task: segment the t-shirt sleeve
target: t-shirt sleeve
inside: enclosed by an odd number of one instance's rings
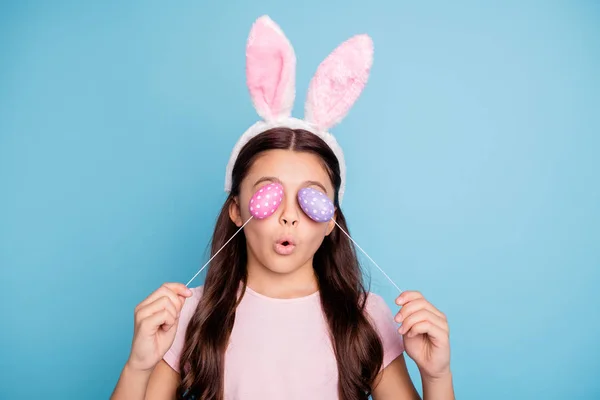
[[[179,365],[180,356],[184,345],[186,332],[188,324],[196,309],[202,293],[202,287],[191,288],[193,294],[191,297],[187,298],[182,308],[178,323],[176,335],[173,343],[163,357],[164,361],[179,373],[180,372]]]
[[[400,355],[404,352],[404,345],[402,336],[398,331],[399,326],[395,321],[391,310],[381,296],[373,293],[369,293],[366,306],[369,315],[379,335],[382,342],[384,355],[382,369],[386,367]]]

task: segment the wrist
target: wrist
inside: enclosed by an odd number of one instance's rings
[[[137,366],[129,360],[125,363],[124,369],[124,373],[129,374],[127,375],[134,376],[140,378],[149,378],[154,368],[154,367],[147,369],[141,368]]]
[[[145,397],[147,387],[152,370],[146,370],[137,368],[128,360],[124,366],[116,386],[110,398],[112,400],[120,400],[125,399],[129,400],[134,399],[144,399]]]
[[[433,399],[438,400],[442,399],[447,400],[455,400],[453,385],[453,379],[451,371],[449,369],[438,374],[432,375],[421,373],[424,400],[428,400]]]
[[[448,367],[448,369],[435,374],[429,374],[423,371],[420,371],[421,375],[421,378],[423,382],[434,384],[437,382],[445,382],[452,381],[452,373],[450,369]]]

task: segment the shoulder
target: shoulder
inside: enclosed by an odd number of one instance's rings
[[[386,302],[383,297],[378,294],[371,292],[367,292],[367,295],[365,305],[365,309],[371,319],[373,319],[378,322],[389,321],[393,322],[393,314],[391,309]]]
[[[193,295],[188,299],[192,299],[197,304],[202,296],[204,288],[204,287],[202,284],[201,286],[193,287],[188,288],[192,291]]]
[[[379,309],[383,307],[387,307],[387,305],[385,301],[382,296],[376,293],[372,292],[367,292],[366,295],[367,296],[366,300],[366,304],[367,308],[372,308]]]
[[[180,318],[180,322],[185,321],[187,326],[187,322],[192,316],[195,311],[203,293],[203,286],[199,286],[197,287],[189,288],[192,292],[192,296],[186,299],[182,308]]]
[[[204,287],[202,284],[201,286],[193,287],[188,288],[193,292],[193,296],[191,297],[198,297],[198,298],[202,295]]]
[[[395,314],[382,296],[372,292],[368,292],[366,297],[365,310],[367,315],[378,334],[382,343],[384,352],[383,369],[404,352],[404,345],[402,336],[398,331],[399,326],[394,319]]]

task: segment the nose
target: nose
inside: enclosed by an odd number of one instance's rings
[[[298,222],[298,219],[282,217],[281,220],[282,225],[287,226],[296,226]]]
[[[286,194],[281,204],[280,203],[281,213],[279,219],[280,224],[286,227],[294,227],[298,225],[299,221],[299,207],[294,196],[289,196]]]

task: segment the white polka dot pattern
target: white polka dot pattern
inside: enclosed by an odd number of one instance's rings
[[[334,211],[334,206],[331,200],[322,192],[312,188],[303,188],[298,193],[298,202],[301,208],[308,217],[317,222],[324,222],[328,221],[333,217]],[[277,183],[272,183],[260,188],[252,197],[249,204],[249,209],[254,218],[263,219],[268,217],[275,213],[283,199],[283,187]]]
[[[313,188],[302,188],[298,194],[298,201],[305,214],[315,221],[318,222],[324,222],[328,221],[333,217],[334,211],[334,206],[331,200],[327,196],[327,195]]]
[[[271,183],[260,188],[252,197],[250,201],[249,208],[250,212],[254,218],[261,219],[265,218],[273,214],[277,209],[283,198],[283,187],[277,183]]]

